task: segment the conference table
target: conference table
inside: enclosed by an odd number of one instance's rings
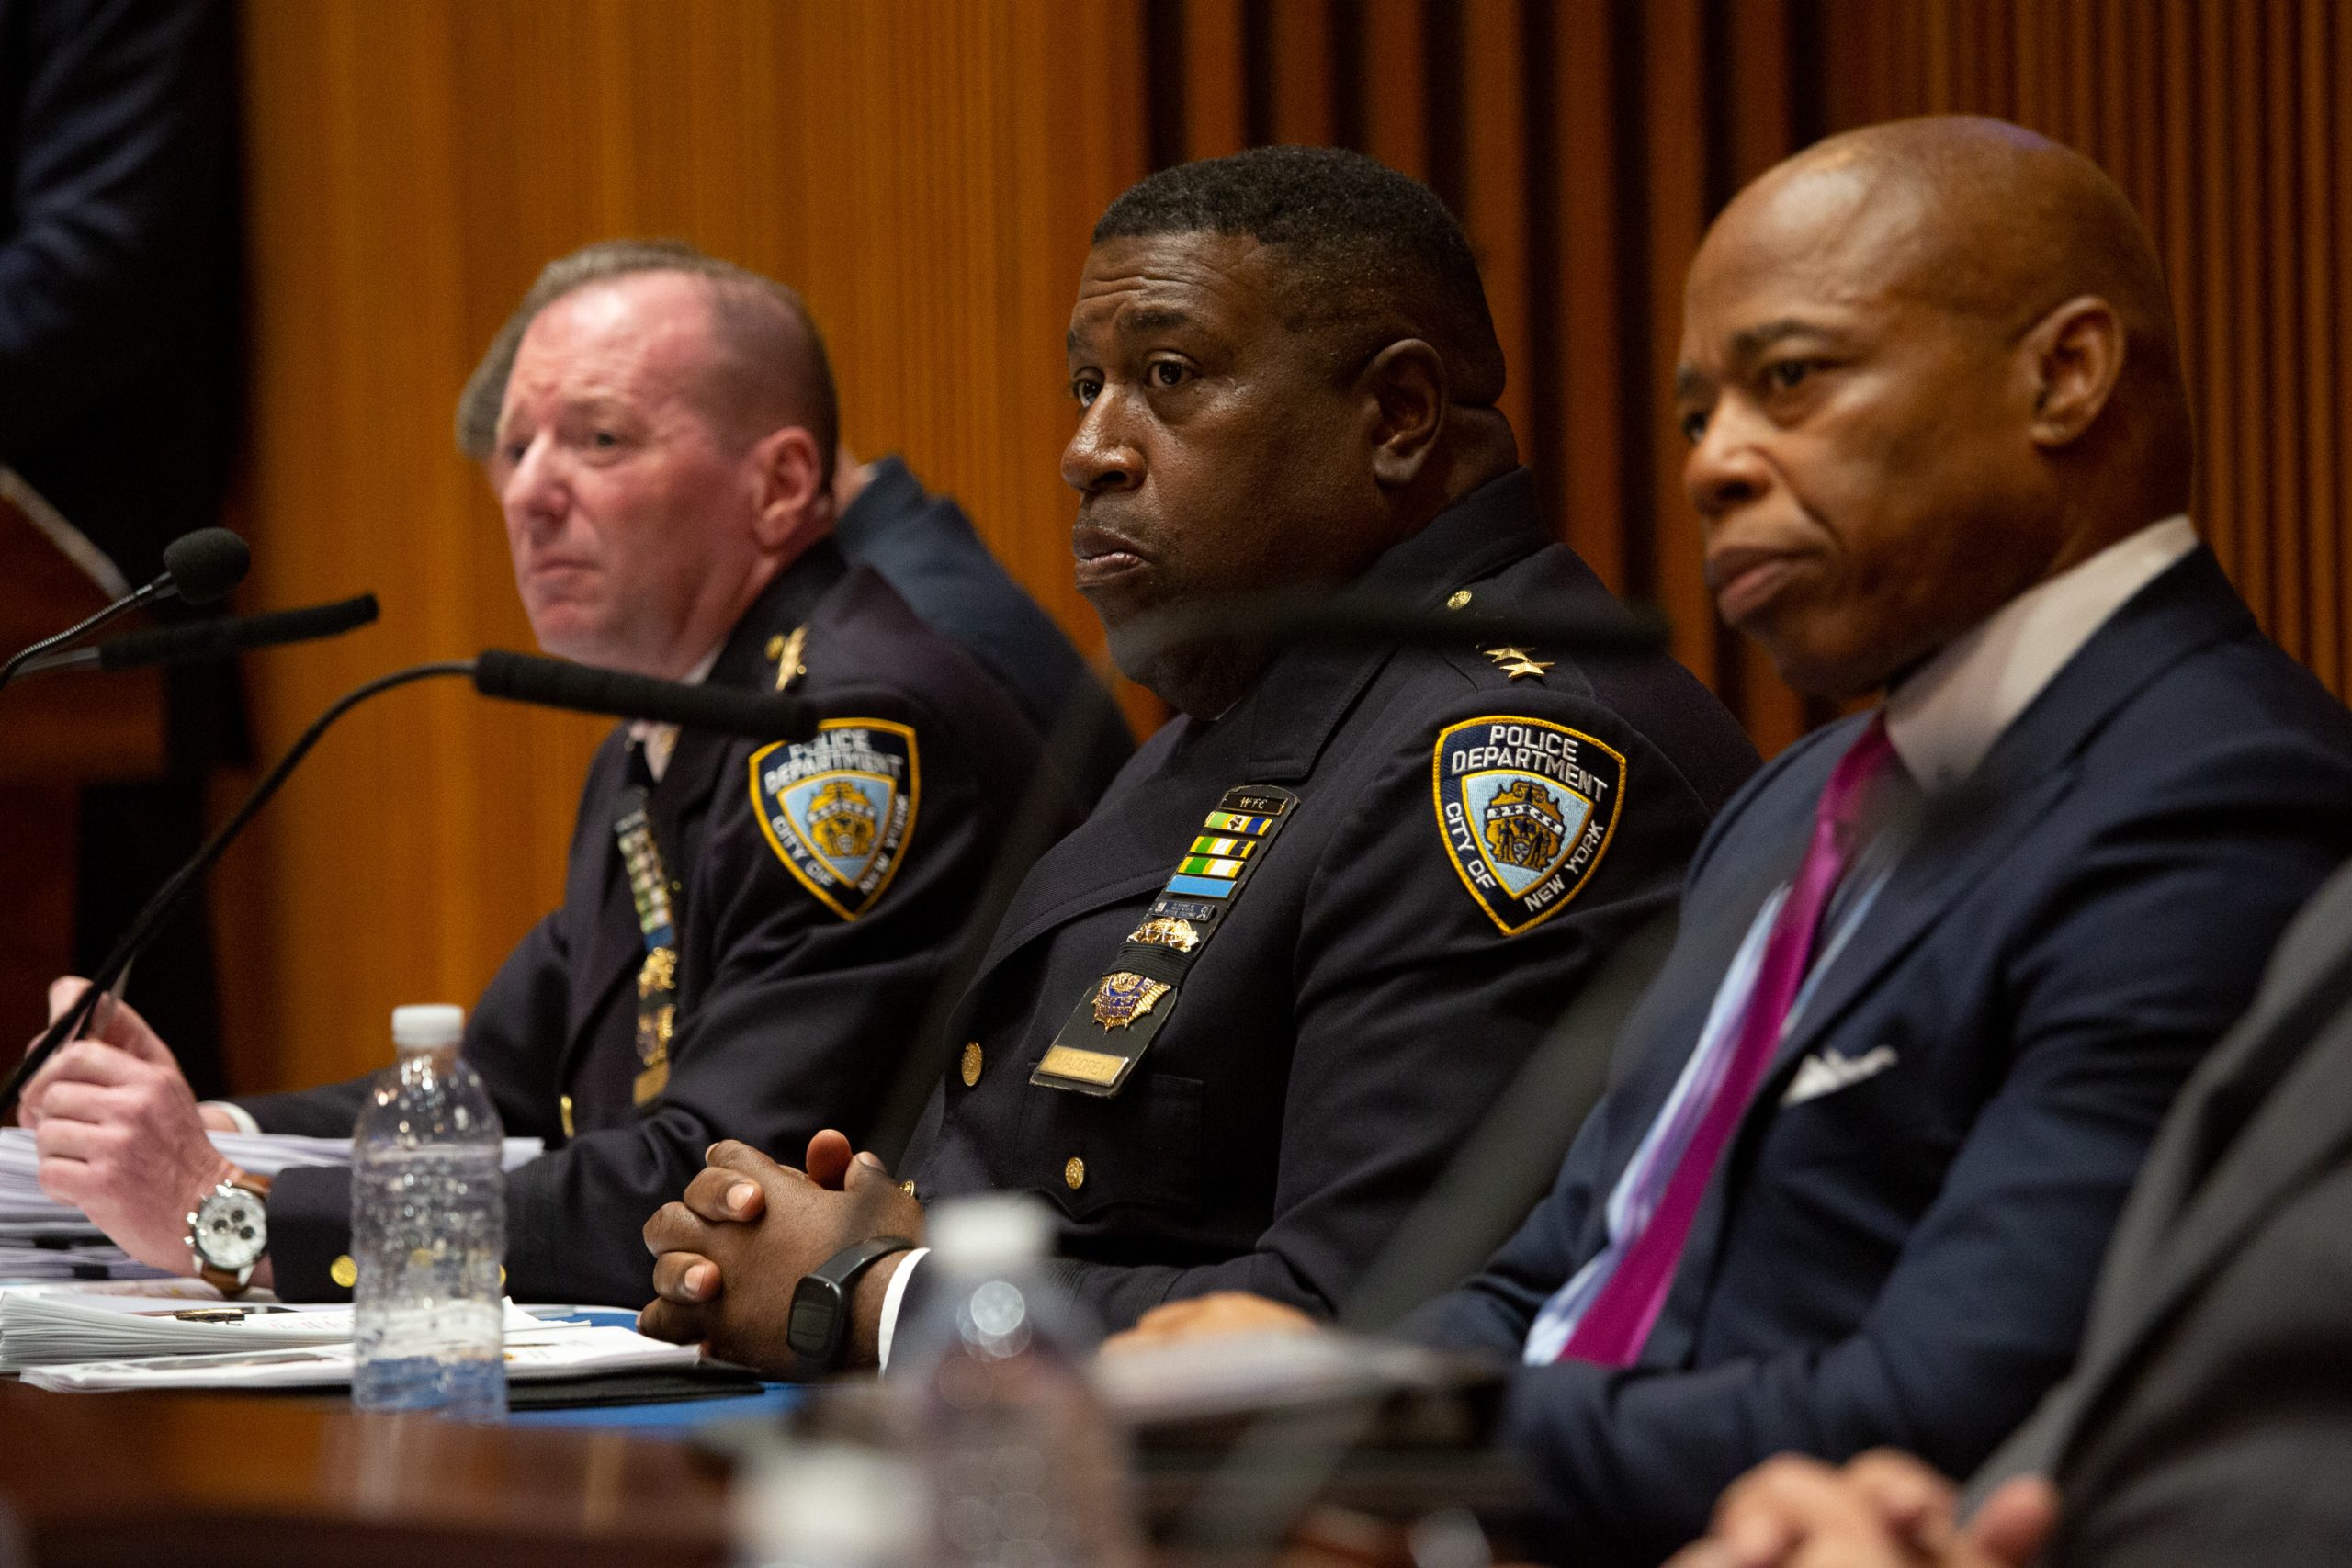
[[[511,1424],[502,1427],[468,1427],[418,1416],[359,1416],[343,1401],[282,1395],[56,1394],[9,1382],[0,1387],[0,1495],[13,1512],[30,1562],[44,1568],[137,1563],[209,1568],[390,1568],[394,1565],[498,1563],[521,1568],[679,1568],[728,1562],[725,1464],[659,1427]]]
[[[441,1568],[481,1563],[524,1568],[669,1568],[730,1562],[729,1459],[750,1433],[775,1431],[804,1399],[804,1391],[770,1383],[752,1394],[628,1405],[515,1410],[503,1427],[470,1427],[421,1416],[361,1416],[339,1394],[56,1393],[0,1378],[0,1495],[21,1539],[0,1538],[0,1568],[79,1568],[131,1563],[192,1568]],[[1436,1508],[1464,1508],[1488,1520],[1509,1518],[1524,1500],[1524,1473],[1489,1451],[1420,1451],[1314,1474],[1304,1510],[1283,1506],[1278,1546],[1188,1538],[1181,1521],[1201,1510],[1205,1467],[1182,1456],[1146,1454],[1138,1479],[1157,1568],[1411,1563],[1408,1527]],[[1256,1480],[1281,1467],[1278,1452],[1252,1460]],[[1237,1499],[1227,1495],[1209,1510],[1230,1517]]]

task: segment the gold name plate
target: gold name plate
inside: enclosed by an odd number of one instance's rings
[[[1127,1059],[1119,1055],[1056,1044],[1047,1052],[1039,1064],[1037,1072],[1086,1083],[1107,1086],[1116,1081],[1127,1064]]]

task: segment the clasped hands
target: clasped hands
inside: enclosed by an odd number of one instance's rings
[[[805,1171],[785,1167],[741,1142],[726,1139],[710,1146],[706,1168],[690,1181],[681,1200],[665,1204],[644,1226],[643,1236],[655,1259],[652,1279],[657,1299],[639,1314],[639,1331],[664,1341],[703,1344],[715,1357],[788,1379],[812,1374],[786,1342],[790,1305],[797,1282],[846,1246],[876,1235],[922,1236],[922,1209],[871,1152],[855,1154],[844,1134],[827,1129],[810,1140]],[[907,1260],[904,1253],[886,1258],[860,1277],[853,1293],[846,1367],[876,1366],[881,1308],[891,1277]]]

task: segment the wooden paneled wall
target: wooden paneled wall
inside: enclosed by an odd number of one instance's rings
[[[616,233],[681,236],[801,287],[841,367],[845,436],[863,454],[902,449],[928,482],[960,495],[1003,558],[1091,649],[1101,637],[1069,583],[1067,492],[1057,473],[1068,396],[1060,338],[1091,220],[1144,166],[1142,30],[1132,6],[1041,0],[248,0],[244,16],[254,384],[250,524],[256,560],[249,603],[273,607],[371,588],[383,599],[383,624],[337,643],[253,661],[260,743],[272,754],[337,693],[388,667],[494,646],[529,648],[492,496],[452,446],[453,401],[476,356],[547,258]],[[556,898],[582,770],[600,726],[495,705],[447,684],[404,690],[353,715],[306,763],[227,882],[233,1069],[242,1083],[300,1084],[363,1069],[389,1055],[388,1009],[409,999],[472,1001],[504,953]]]
[[[332,648],[255,661],[259,733],[272,752],[336,691],[398,662],[526,641],[490,497],[450,447],[449,405],[481,344],[545,258],[611,233],[679,234],[800,286],[831,337],[854,445],[905,451],[930,483],[959,494],[995,548],[1088,649],[1100,634],[1069,584],[1060,335],[1088,226],[1112,194],[1155,165],[1276,140],[1352,144],[1427,179],[1463,215],[1481,254],[1512,372],[1506,405],[1562,531],[1613,585],[1665,605],[1681,654],[1774,750],[1815,719],[1711,614],[1663,389],[1678,336],[1681,272],[1708,219],[1744,180],[1823,132],[1894,115],[1956,109],[2000,113],[2082,146],[2117,174],[2156,231],[2180,301],[2201,426],[2198,516],[2272,631],[2341,692],[2346,680],[2343,468],[2352,423],[2352,16],[2333,0],[245,0],[256,376],[250,508],[259,606],[375,588],[385,624]],[[309,763],[229,882],[235,1068],[246,1084],[307,1082],[378,1060],[394,1001],[472,998],[504,950],[555,897],[580,770],[597,729],[424,688],[357,715]]]
[[[1329,141],[1362,148],[1428,180],[1463,217],[1479,251],[1513,377],[1505,404],[1564,533],[1619,590],[1656,600],[1674,617],[1677,653],[1740,714],[1769,754],[1816,718],[1713,613],[1699,573],[1698,533],[1679,488],[1682,448],[1664,392],[1679,335],[1681,276],[1707,221],[1740,186],[1791,151],[1840,129],[1907,115],[1966,111],[2004,116],[2075,145],[2103,163],[2154,230],[2175,288],[2200,418],[2197,517],[2272,634],[2343,693],[2347,680],[2343,468],[2352,440],[2352,9],[2335,0],[1150,0],[1153,159],[1209,155],[1267,141]]]
[[[1981,112],[2010,118],[2086,151],[2120,183],[2154,231],[2174,292],[2194,398],[2199,451],[2194,515],[2271,635],[2344,695],[2352,681],[2346,601],[2347,466],[2352,462],[2352,9],[2338,0],[1839,0],[1822,18],[1826,57],[1842,62],[1822,81],[1828,124],[1844,126],[1919,112]]]

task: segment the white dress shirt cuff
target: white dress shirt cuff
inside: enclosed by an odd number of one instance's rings
[[[260,1135],[262,1130],[253,1115],[243,1107],[226,1100],[208,1100],[201,1103],[199,1108],[219,1110],[227,1115],[235,1124],[237,1131],[249,1135]]]
[[[928,1247],[918,1247],[910,1252],[897,1269],[887,1286],[879,1320],[877,1338],[877,1370],[886,1373],[889,1367],[898,1319],[902,1309],[909,1283],[919,1264],[928,1254]]]

